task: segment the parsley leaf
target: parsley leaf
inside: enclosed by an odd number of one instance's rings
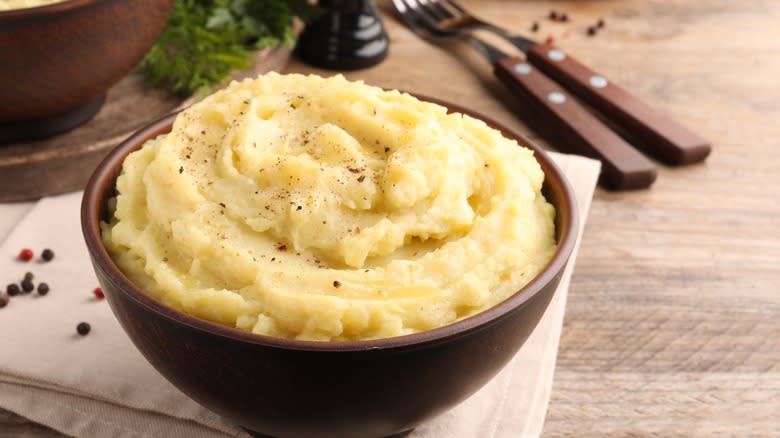
[[[292,27],[293,17],[298,17],[306,23],[323,13],[321,8],[311,5],[305,0],[177,0],[167,24],[160,37],[141,62],[139,68],[154,85],[168,88],[177,95],[184,96],[207,91],[210,87],[226,78],[232,70],[250,68],[255,50],[282,44],[293,46],[295,42],[295,33]]]

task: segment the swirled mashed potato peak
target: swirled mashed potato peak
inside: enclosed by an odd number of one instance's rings
[[[152,140],[125,159],[111,222],[103,224],[103,241],[120,268],[145,291],[168,305],[199,317],[260,334],[308,340],[354,340],[398,336],[442,326],[495,305],[522,287],[547,264],[555,249],[553,208],[540,193],[544,175],[532,153],[480,121],[396,91],[389,91],[336,77],[270,74],[234,83],[178,114],[171,133]]]

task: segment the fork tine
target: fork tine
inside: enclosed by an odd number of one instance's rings
[[[429,11],[439,21],[447,19],[453,18],[453,14],[442,4],[437,0],[418,0],[422,7]]]
[[[408,17],[407,23],[414,29],[414,26],[409,23],[416,18],[416,23],[426,28],[426,30],[435,35],[440,36],[447,36],[454,35],[454,32],[446,31],[440,28],[437,23],[438,18],[430,13],[431,12],[416,0],[394,0],[394,4],[397,1],[403,3],[406,8],[406,13],[401,12],[403,17]],[[419,26],[415,27],[419,30]]]
[[[455,1],[451,0],[444,0],[445,2],[460,13],[466,15],[468,14],[463,8],[458,5]]]

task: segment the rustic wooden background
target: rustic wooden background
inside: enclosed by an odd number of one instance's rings
[[[780,437],[780,166],[780,0],[580,0],[564,1],[462,0],[465,5],[508,28],[526,31],[536,19],[540,24],[539,38],[555,33],[558,45],[714,142],[714,152],[705,164],[682,168],[661,167],[657,183],[648,191],[625,193],[597,192],[573,277],[550,404],[544,430],[544,437],[703,436]],[[484,62],[467,47],[449,47],[450,52],[422,43],[397,23],[386,0],[379,0],[391,38],[391,54],[380,66],[346,75],[382,86],[399,88],[444,98],[476,109],[528,134],[552,150],[558,139],[520,102],[512,101]],[[49,437],[57,434],[0,411],[0,436]],[[569,13],[572,23],[554,25],[543,18],[553,9]],[[600,17],[606,20],[605,30],[591,39],[584,30]],[[287,71],[328,73],[293,62]]]

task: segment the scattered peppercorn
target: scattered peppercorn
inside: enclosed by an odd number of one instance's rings
[[[301,211],[303,207],[299,205],[296,207],[296,211]]]
[[[361,175],[361,176],[357,178],[358,183],[359,182],[363,182],[365,179],[365,175]]]
[[[587,30],[587,35],[590,36],[595,36],[597,31],[597,28],[593,26],[589,26]]]
[[[28,279],[26,279],[21,282],[21,287],[23,291],[25,294],[29,293],[35,289],[35,287],[32,281]]]
[[[537,32],[538,31],[540,27],[538,22],[534,21],[531,27],[531,31],[533,32]]]
[[[3,308],[7,306],[10,301],[10,297],[8,295],[4,294],[2,295],[0,295],[0,308]]]
[[[38,294],[42,296],[46,295],[48,293],[50,289],[47,283],[43,282],[38,285],[37,290]]]
[[[104,293],[101,287],[96,287],[93,291],[94,296],[98,299],[104,299],[105,297]]]
[[[81,322],[77,325],[76,329],[77,333],[82,336],[86,336],[91,330],[91,327],[89,323],[85,322]]]
[[[41,255],[42,259],[47,262],[52,260],[54,257],[54,253],[51,249],[47,248],[45,249],[44,249]]]
[[[561,22],[568,22],[569,17],[568,16],[566,13],[562,13],[559,18]]]
[[[340,288],[342,284],[340,281],[336,280],[334,280],[333,283],[333,287],[336,288]]]
[[[34,278],[34,274],[30,272],[26,272],[24,276],[24,280],[28,280],[32,281]]]
[[[552,35],[548,35],[545,41],[547,45],[548,44],[552,44],[553,43],[555,39],[553,35],[551,34]]]
[[[179,171],[180,174],[182,174],[184,170],[183,166],[180,166]]]
[[[20,293],[20,289],[18,285],[14,283],[10,283],[12,284],[8,284],[6,290],[6,294],[10,296],[15,296],[19,294]]]
[[[34,254],[32,250],[28,248],[23,248],[18,255],[18,259],[25,262],[29,261],[33,258]]]
[[[554,21],[558,19],[558,14],[557,12],[553,10],[554,11],[550,11],[549,15],[549,19]]]
[[[596,25],[599,28],[603,28],[605,26],[605,22],[604,19],[599,19]]]

